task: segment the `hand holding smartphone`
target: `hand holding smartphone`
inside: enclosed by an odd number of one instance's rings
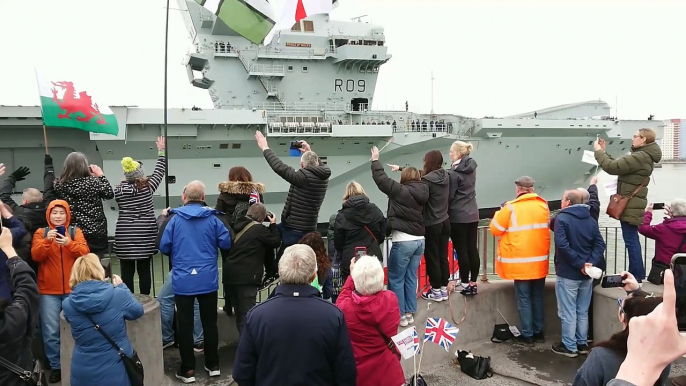
[[[607,275],[602,278],[601,285],[602,288],[619,288],[624,287],[624,285],[623,281],[627,277],[620,274],[616,275]]]

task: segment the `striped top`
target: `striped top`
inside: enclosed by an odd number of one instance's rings
[[[156,252],[155,243],[158,231],[154,210],[153,195],[163,180],[165,172],[165,156],[161,155],[158,159],[153,173],[149,178],[149,188],[138,189],[134,181],[124,181],[114,188],[115,199],[119,207],[119,217],[117,221],[115,233],[115,252],[120,259],[141,259],[150,257]]]

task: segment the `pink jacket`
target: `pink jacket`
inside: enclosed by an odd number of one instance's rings
[[[405,378],[400,362],[388,347],[381,331],[388,339],[397,334],[400,314],[397,296],[391,291],[383,290],[371,296],[363,296],[355,292],[352,276],[349,276],[337,300],[338,307],[343,311],[351,340],[357,368],[357,386],[401,386],[405,384]]]

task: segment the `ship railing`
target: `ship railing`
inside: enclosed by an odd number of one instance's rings
[[[327,122],[305,122],[301,123],[291,122],[272,122],[268,124],[268,134],[307,135],[311,135],[332,134],[332,126]]]
[[[290,49],[268,48],[263,47],[256,50],[258,56],[269,56],[290,57],[311,59],[312,58],[322,58],[326,56],[328,49],[321,48],[321,49],[304,48],[300,49]]]
[[[346,107],[346,104],[325,103],[307,102],[285,102],[281,103],[269,102],[255,102],[251,104],[253,109],[264,110],[279,110],[299,112],[306,111],[312,112],[316,111],[320,112],[325,111],[345,111]]]
[[[599,227],[607,246],[604,257],[606,264],[606,275],[618,274],[628,269],[628,256],[619,227]],[[480,226],[478,233],[478,246],[481,264],[480,271],[481,281],[499,280],[495,268],[497,253],[498,238],[491,235],[490,231],[488,226]],[[151,260],[152,266],[152,295],[156,296],[160,291],[166,280],[169,269],[169,259],[157,253]],[[643,263],[646,268],[646,272],[649,272],[652,265],[652,253],[655,247],[655,241],[642,236],[643,256]],[[451,243],[447,254],[451,275],[451,281],[460,278],[457,274],[459,267],[457,255],[452,249]],[[428,277],[425,269],[424,258],[418,270],[418,279],[419,283],[417,295],[428,288]],[[110,240],[107,256],[112,260],[112,273],[121,274],[119,260],[113,252],[114,240]],[[552,238],[548,257],[550,264],[548,277],[555,277],[554,258],[555,245]],[[258,302],[265,301],[276,283],[273,283],[261,289],[257,297]],[[386,239],[383,244],[384,251],[390,251],[391,239]],[[218,292],[223,306],[224,293],[221,285]],[[219,258],[220,273],[223,263]],[[133,281],[138,282],[137,275]],[[326,238],[325,232],[322,237]]]
[[[426,122],[426,125],[422,122],[418,124],[412,124],[412,122],[405,121],[404,123],[398,124],[394,128],[394,132],[423,132],[446,133],[453,133],[453,126],[452,122],[440,122],[432,124]]]

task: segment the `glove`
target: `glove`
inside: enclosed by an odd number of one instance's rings
[[[44,160],[44,166],[53,165],[53,161],[52,157],[48,154],[46,154]]]
[[[24,180],[26,176],[30,174],[30,169],[26,167],[21,167],[16,170],[9,176],[14,177],[15,181],[20,181]]]

